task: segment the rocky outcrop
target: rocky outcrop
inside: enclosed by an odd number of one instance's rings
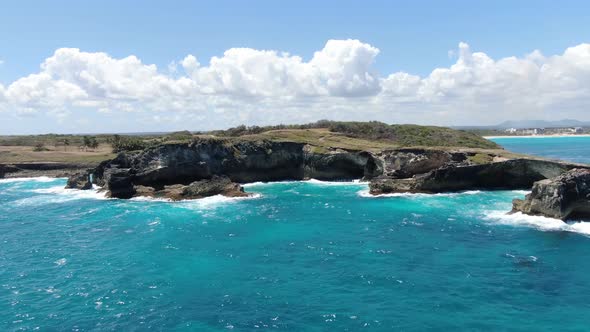
[[[512,212],[520,212],[531,215],[540,215],[565,220],[570,218],[583,219],[590,219],[590,170],[586,169],[574,169],[556,177],[535,182],[531,193],[527,195],[524,200],[516,199],[513,202],[513,208]]]
[[[384,176],[373,179],[370,184],[370,193],[375,194],[410,192],[434,193],[480,189],[529,189],[535,181],[557,176],[569,170],[579,166],[574,164],[532,159],[515,159],[506,161],[475,165],[442,167],[423,174],[415,175],[413,177],[400,179]]]
[[[418,174],[423,174],[439,168],[451,166],[468,165],[469,163],[467,154],[458,152],[451,152],[439,150],[415,149],[398,149],[400,150],[387,151],[382,154],[383,163],[384,165],[383,175],[387,177],[396,178],[408,178]]]
[[[299,180],[314,178],[322,180],[349,180],[363,178],[369,179],[382,173],[382,162],[371,153],[360,151],[334,150],[315,153],[301,143],[269,141],[265,140],[255,141],[241,140],[237,142],[217,139],[203,139],[192,143],[178,144],[165,144],[136,153],[121,153],[114,159],[100,164],[93,172],[93,181],[106,189],[111,197],[126,198],[140,195],[163,196],[175,199],[197,196],[212,195],[219,190],[196,192],[185,192],[185,186],[192,185],[197,181],[213,179],[223,176],[233,183],[243,183],[261,181]],[[239,192],[236,187],[232,190],[221,190],[221,194],[233,195]],[[200,183],[198,187],[202,188],[205,183]]]
[[[102,182],[106,187],[108,191],[107,195],[110,197],[127,199],[133,197],[136,193],[136,189],[134,185],[133,180],[134,173],[132,169],[128,168],[123,168],[114,167],[110,168],[106,168],[102,176]]]
[[[65,188],[69,189],[73,189],[86,190],[92,189],[92,185],[88,171],[83,172],[75,173],[68,178],[67,183]]]
[[[382,174],[382,163],[371,154],[367,152],[353,152],[338,150],[331,153],[316,153],[308,152],[304,154],[303,167],[303,178],[311,178],[323,180],[334,180],[369,179]]]
[[[138,152],[119,154],[116,158],[99,164],[92,173],[92,182],[104,188],[110,197],[127,198],[138,196],[149,196],[182,199],[201,197],[219,194],[228,195],[240,195],[244,192],[237,183],[264,181],[299,180],[310,178],[322,180],[349,180],[362,178],[370,181],[370,193],[375,194],[409,192],[435,193],[476,189],[529,189],[535,181],[557,176],[575,167],[577,165],[537,159],[506,159],[482,150],[470,151],[431,149],[398,149],[374,153],[363,151],[336,149],[320,149],[302,143],[260,140],[201,139],[190,143],[164,144]]]
[[[160,198],[167,198],[173,200],[178,200],[195,199],[218,195],[221,195],[229,197],[247,197],[248,195],[244,191],[241,185],[233,182],[227,177],[223,176],[214,176],[210,179],[205,179],[193,182],[188,185],[184,185],[178,184],[165,186],[160,191],[150,187],[140,186],[136,186],[136,194],[143,196],[148,196]]]

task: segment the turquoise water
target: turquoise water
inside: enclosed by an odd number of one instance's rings
[[[185,331],[266,330],[297,331],[414,331],[448,329],[485,330],[542,330],[587,331],[590,314],[590,228],[582,223],[565,224],[556,220],[518,215],[506,216],[513,198],[524,196],[524,191],[471,192],[436,195],[396,195],[367,198],[367,184],[357,183],[292,182],[250,185],[245,189],[258,195],[245,199],[209,198],[201,200],[175,203],[145,200],[109,200],[98,193],[64,190],[65,179],[38,178],[24,181],[0,180],[0,330],[91,331],[132,331],[157,330]]]
[[[501,145],[508,150],[516,152],[537,155],[550,158],[590,164],[590,137],[584,136],[568,136],[564,137],[516,137],[494,138],[491,140]]]

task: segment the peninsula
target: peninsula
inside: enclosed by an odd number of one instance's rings
[[[508,152],[493,142],[472,133],[441,127],[409,125],[390,125],[378,122],[342,122],[323,121],[307,125],[264,127],[238,127],[223,131],[190,134],[172,139],[154,138],[128,145],[115,156],[85,169],[71,166],[67,188],[90,189],[94,183],[111,197],[125,199],[138,196],[165,198],[175,200],[200,198],[220,194],[228,196],[248,196],[240,184],[249,182],[315,179],[337,181],[361,179],[369,182],[370,193],[374,195],[397,193],[434,193],[480,189],[531,189],[536,182],[557,177],[573,169],[590,169],[590,166],[551,160]],[[18,166],[3,165],[0,177],[7,173],[17,174]],[[583,203],[584,211],[573,208],[568,214],[581,214],[587,211]]]

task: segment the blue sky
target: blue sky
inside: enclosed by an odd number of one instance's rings
[[[41,107],[29,100],[25,103],[10,92],[11,84],[28,75],[41,73],[40,65],[60,48],[75,48],[88,53],[104,52],[114,59],[122,59],[134,54],[144,65],[155,64],[160,72],[172,78],[191,76],[184,72],[169,72],[169,63],[179,63],[188,55],[194,55],[202,67],[207,66],[212,56],[222,57],[226,50],[239,47],[257,50],[274,50],[300,56],[303,62],[310,62],[315,52],[323,49],[328,40],[357,40],[380,51],[371,60],[370,72],[379,80],[399,71],[426,79],[437,68],[449,68],[460,59],[460,42],[468,43],[470,53],[481,52],[494,61],[513,56],[523,58],[537,49],[545,56],[562,55],[566,49],[590,42],[590,3],[583,1],[490,1],[486,2],[462,1],[299,1],[295,2],[277,1],[111,1],[79,2],[59,1],[13,1],[0,3],[0,83],[8,101],[3,107],[0,94],[0,111],[13,114],[0,128],[4,131],[35,132],[85,130],[94,129],[104,131],[110,128],[86,125],[68,126],[68,116],[87,123],[102,119],[129,119],[128,112],[116,117],[117,107],[99,108],[73,106],[68,102],[43,102]],[[147,125],[152,117],[166,117],[170,123],[161,129],[206,129],[210,127],[224,127],[238,123],[291,122],[313,120],[313,116],[260,116],[254,104],[247,107],[248,111],[232,116],[230,108],[208,101],[204,118],[211,119],[211,114],[224,114],[204,124],[198,110],[164,114],[161,109],[154,113],[144,110],[141,98],[133,96],[136,117],[145,119],[141,125],[121,126],[118,130],[154,130],[161,127]],[[433,113],[415,116],[416,101],[408,108],[406,100],[395,100],[395,108],[367,114],[365,118],[396,122],[402,121],[406,112],[410,122],[442,124],[466,124],[465,113],[455,114],[425,99],[420,101],[422,109],[431,108]],[[355,108],[317,112],[338,118],[354,118],[360,109],[370,108],[374,100],[359,100],[357,94],[347,96],[320,92],[322,99],[328,95],[339,99],[316,101],[302,108],[317,110],[327,103],[332,107],[344,97],[354,98]],[[560,111],[554,104],[538,106],[538,118],[584,117],[584,112],[571,110],[585,107],[587,99],[582,91],[578,91],[576,101],[566,100],[567,109]],[[290,104],[273,104],[269,99],[258,104],[268,105],[259,112],[270,112],[270,108],[292,109],[296,114],[300,99],[292,98]],[[490,123],[507,119],[475,114],[474,122]],[[280,95],[266,94],[264,98],[284,97],[285,90]],[[478,95],[477,107],[488,100]],[[213,89],[226,98],[228,90]],[[179,120],[189,112],[193,119],[185,121]],[[528,109],[521,117],[530,117],[535,114]],[[52,89],[45,98],[51,98],[55,95]],[[233,98],[231,104],[236,105],[242,101]],[[583,83],[588,77],[575,78]],[[203,77],[194,80],[200,85]],[[503,105],[512,103],[504,98]],[[111,106],[111,100],[101,101]]]

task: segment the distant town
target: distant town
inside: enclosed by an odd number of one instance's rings
[[[527,136],[532,135],[571,135],[582,134],[590,132],[590,128],[576,127],[564,127],[560,128],[509,128],[504,130],[505,133],[509,135]]]
[[[529,128],[508,128],[486,129],[468,129],[466,130],[480,135],[488,137],[495,136],[558,136],[581,135],[590,135],[590,127],[554,127],[548,128],[538,127],[536,128],[533,127]]]

